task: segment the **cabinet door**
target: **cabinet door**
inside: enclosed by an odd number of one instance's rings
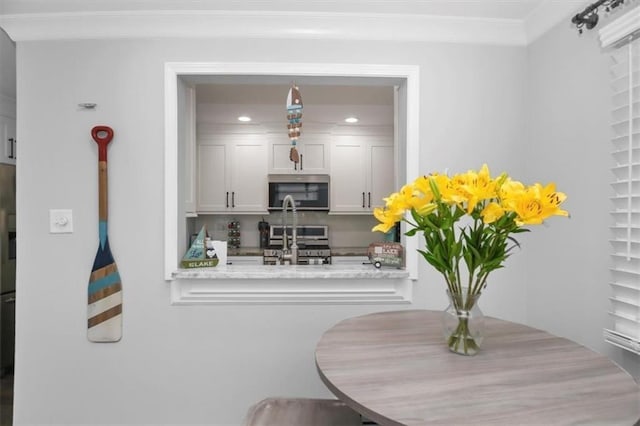
[[[348,137],[341,137],[332,144],[330,157],[331,165],[331,181],[330,185],[331,195],[330,206],[331,212],[337,212],[360,213],[366,212],[365,148],[363,144]]]
[[[383,199],[396,190],[394,180],[394,148],[390,145],[372,143],[369,147],[368,179],[367,206],[371,211],[376,207],[380,207],[384,205]]]
[[[230,196],[231,210],[235,212],[254,212],[267,213],[267,147],[263,140],[259,140],[254,142],[238,142],[232,144],[231,177]]]
[[[328,173],[327,162],[327,144],[324,142],[305,140],[301,140],[297,146],[298,151],[300,155],[300,161],[297,165],[290,160],[290,154],[291,146],[290,142],[275,142],[270,143],[270,173],[291,174],[301,173],[314,174],[324,174]]]
[[[294,166],[294,164],[290,159],[290,153],[291,145],[287,138],[284,138],[287,142],[272,142],[269,144],[270,150],[270,173],[281,174],[296,173],[297,171]]]
[[[327,154],[326,143],[322,142],[308,142],[306,141],[301,144],[302,157],[299,166],[299,170],[304,173],[313,174],[324,174],[328,172],[327,165]]]
[[[16,125],[16,121],[15,118],[0,116],[0,163],[11,164],[16,164],[17,152]]]
[[[230,205],[230,195],[228,189],[226,163],[228,147],[224,144],[198,145],[198,212],[215,212],[226,211]]]

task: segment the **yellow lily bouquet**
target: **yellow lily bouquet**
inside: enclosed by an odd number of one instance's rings
[[[518,243],[512,234],[529,231],[525,225],[535,225],[554,215],[568,216],[568,212],[559,208],[566,198],[565,193],[557,192],[553,182],[544,186],[538,183],[527,186],[503,173],[496,178],[491,178],[488,166],[484,164],[478,172],[473,170],[450,177],[444,174],[435,173],[420,177],[385,198],[385,208],[375,208],[373,214],[380,223],[374,227],[373,231],[388,232],[398,221],[405,221],[411,227],[404,235],[412,236],[421,231],[425,239],[425,250],[418,250],[427,262],[443,275],[446,282],[451,304],[458,315],[458,322],[447,338],[449,347],[454,352],[472,354],[477,352],[482,338],[472,328],[466,319],[472,310],[492,271],[503,267],[504,263]],[[466,281],[463,285],[460,265],[462,261],[466,267]],[[465,224],[457,225],[464,217]]]

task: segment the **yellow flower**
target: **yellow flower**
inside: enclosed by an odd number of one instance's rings
[[[467,183],[471,177],[467,174],[457,174],[450,179],[448,187],[445,195],[443,195],[443,200],[451,204],[456,204],[462,207],[464,203],[469,203],[469,193],[466,189]]]
[[[499,219],[503,216],[505,212],[503,208],[499,204],[495,202],[491,202],[482,210],[481,215],[485,224],[489,224],[494,222]]]
[[[430,186],[429,181],[432,176],[422,175],[424,176],[420,176],[414,180],[413,185],[414,189],[419,192],[424,196],[433,198],[433,194]]]
[[[566,217],[570,216],[568,212],[559,208],[560,204],[566,200],[566,195],[561,192],[556,192],[554,183],[550,183],[541,190],[543,209],[546,217],[557,215]],[[541,187],[540,183],[535,185],[537,185]]]
[[[408,207],[406,203],[404,198],[400,192],[396,192],[398,193],[393,193],[389,195],[389,197],[384,198],[386,208],[384,209],[398,212],[402,212]]]
[[[505,172],[493,180],[487,165],[483,164],[479,171],[470,170],[452,177],[436,173],[421,176],[384,199],[386,207],[374,209],[374,215],[379,222],[372,230],[387,232],[398,222],[404,219],[407,211],[412,209],[418,216],[426,217],[434,213],[436,221],[443,215],[445,225],[452,217],[455,222],[460,218],[456,209],[461,208],[476,220],[480,219],[486,224],[491,224],[499,220],[507,213],[514,213],[515,226],[539,224],[552,215],[569,216],[568,212],[559,207],[567,199],[564,193],[556,192],[553,182],[543,187],[540,183],[526,187],[522,182],[512,180]],[[420,229],[433,225],[430,221],[415,219],[418,224],[412,224]],[[473,212],[480,209],[480,218]]]
[[[433,197],[431,193],[425,194],[420,191],[412,184],[408,184],[403,186],[399,192],[393,193],[384,199],[385,203],[385,208],[375,208],[373,213],[377,220],[382,223],[375,226],[372,231],[388,232],[396,223],[402,219],[406,211],[414,208],[419,215],[428,215],[437,207],[431,203]]]
[[[439,201],[449,205],[460,204],[466,201],[466,196],[461,191],[460,186],[460,182],[456,180],[456,177],[452,178],[445,175],[438,174],[429,175],[429,179],[436,188],[438,192],[440,199]]]
[[[402,214],[398,215],[394,214],[391,210],[384,209],[379,207],[375,207],[373,213],[375,217],[380,223],[372,228],[372,232],[378,231],[386,233],[402,218]]]
[[[467,213],[470,214],[474,209],[478,203],[496,197],[496,181],[491,179],[488,166],[484,164],[478,173],[477,172],[470,170],[465,174],[459,176],[458,180],[460,187],[460,192],[464,194],[467,204]]]
[[[559,208],[560,204],[566,199],[566,195],[555,191],[555,184],[551,183],[543,188],[541,184],[537,183],[516,194],[508,200],[509,208],[516,212],[517,216],[515,220],[517,225],[520,226],[527,224],[541,224],[544,220],[553,215],[568,216],[568,212]]]
[[[514,204],[515,200],[522,195],[525,191],[525,186],[521,182],[513,180],[507,177],[497,191],[500,199],[502,207],[509,211],[515,211]]]

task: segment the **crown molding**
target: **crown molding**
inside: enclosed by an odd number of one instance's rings
[[[94,39],[157,38],[246,38],[299,39],[388,41],[424,41],[500,45],[526,45],[526,39],[522,21],[505,19],[488,19],[401,14],[376,14],[244,11],[157,10],[153,11],[78,12],[60,13],[0,15],[0,25],[14,41]]]
[[[565,0],[561,1],[555,0],[547,0],[543,2],[524,19],[524,29],[526,36],[526,43],[529,44],[535,41],[563,20],[565,19],[569,20],[571,16],[583,9],[590,2],[587,0]]]

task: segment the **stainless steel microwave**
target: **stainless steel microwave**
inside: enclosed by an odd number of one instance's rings
[[[295,175],[273,174],[268,176],[268,208],[273,211],[282,210],[282,205],[284,197],[289,194],[293,197],[297,210],[329,211],[329,186],[330,180],[329,175]]]

